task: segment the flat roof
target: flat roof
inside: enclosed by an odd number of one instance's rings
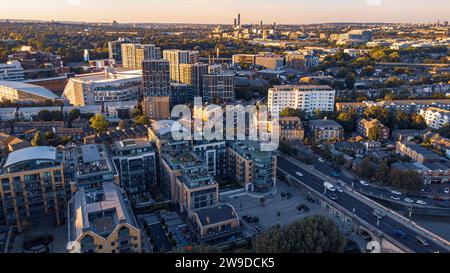
[[[6,167],[22,162],[41,159],[44,160],[51,160],[56,161],[57,155],[57,150],[53,147],[41,146],[39,147],[34,147],[24,148],[11,153],[9,155],[4,165]]]
[[[45,98],[50,99],[58,99],[59,97],[52,92],[48,90],[48,89],[41,86],[29,84],[21,82],[1,81],[0,82],[0,87],[3,87],[2,86],[18,90],[27,93]]]
[[[220,204],[210,207],[202,208],[195,211],[195,213],[197,216],[200,222],[203,226],[220,223],[223,222],[234,219],[237,219],[238,217],[234,209],[231,205],[225,204]]]

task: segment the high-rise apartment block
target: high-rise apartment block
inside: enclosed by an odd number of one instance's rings
[[[273,112],[275,110],[281,111],[286,108],[299,109],[309,114],[310,114],[317,110],[325,112],[330,112],[334,110],[336,91],[329,86],[307,85],[303,86],[283,85],[275,86],[268,91],[268,103],[269,111]]]
[[[235,82],[235,78],[234,74],[230,73],[224,73],[220,74],[209,74],[203,76],[203,99],[209,102],[224,103],[234,102],[235,98],[235,88],[234,84]]]
[[[121,44],[122,58],[122,63],[124,68],[135,69],[142,69],[142,61],[149,59],[156,59],[160,58],[160,48],[158,48],[152,44],[140,45],[142,44]]]
[[[193,98],[198,96],[202,96],[203,92],[203,76],[209,73],[209,64],[196,63],[194,64],[179,64],[180,78],[179,82],[189,85],[191,89],[188,96],[191,101]]]
[[[199,53],[198,51],[178,50],[172,49],[174,50],[164,50],[163,53],[163,58],[168,61],[169,61],[170,67],[170,79],[174,82],[180,82],[180,64],[193,64],[198,63]]]

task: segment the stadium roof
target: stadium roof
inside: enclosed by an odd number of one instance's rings
[[[57,155],[56,148],[50,147],[41,146],[39,147],[31,147],[18,150],[14,152],[10,153],[4,165],[6,167],[19,163],[27,161],[36,160],[56,160]]]
[[[0,82],[0,87],[3,87],[2,86],[18,90],[27,93],[49,99],[58,99],[59,97],[47,89],[41,86],[29,84],[21,82],[1,81]]]

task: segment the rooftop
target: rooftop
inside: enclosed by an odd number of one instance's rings
[[[234,209],[231,205],[225,204],[219,204],[213,206],[199,209],[194,211],[198,218],[200,222],[203,226],[215,224],[235,219],[238,220],[238,217]]]
[[[57,157],[57,153],[56,148],[43,146],[38,147],[31,147],[18,150],[14,152],[10,153],[3,167],[8,167],[15,164],[27,161],[36,160],[51,160],[56,161]]]
[[[41,86],[29,84],[21,82],[1,81],[0,82],[0,88],[5,87],[14,89],[27,93],[45,98],[55,100],[53,99],[58,99],[59,97],[47,89]]]

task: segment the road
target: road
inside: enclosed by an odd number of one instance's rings
[[[382,232],[394,237],[393,230],[398,229],[405,231],[409,236],[405,239],[398,238],[399,241],[414,252],[421,253],[433,253],[435,252],[446,253],[450,252],[450,250],[433,241],[427,240],[429,244],[426,248],[420,245],[415,241],[414,237],[420,234],[410,227],[393,219],[391,216],[385,216],[379,223],[378,229]],[[292,177],[312,188],[319,193],[324,193],[325,189],[323,185],[324,180],[315,174],[313,174],[314,170],[308,169],[294,163],[293,161],[280,156],[278,159],[278,168],[287,173]],[[338,193],[338,199],[336,203],[349,211],[354,211],[356,216],[362,220],[376,227],[378,220],[373,214],[374,208],[359,199],[349,192],[346,191],[342,193]],[[301,172],[303,177],[298,176],[296,172]]]

